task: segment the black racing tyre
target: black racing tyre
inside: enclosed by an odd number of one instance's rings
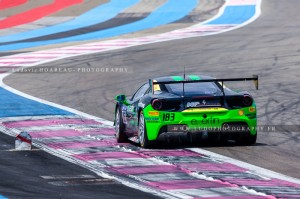
[[[122,113],[120,109],[118,108],[116,111],[115,121],[115,125],[116,137],[118,143],[123,143],[128,141],[128,139],[124,131],[125,129],[125,124],[123,122]]]
[[[254,135],[250,135],[250,133],[248,137],[246,141],[245,139],[245,145],[252,145],[256,144],[257,137],[257,133]]]
[[[222,133],[221,131],[220,136],[220,144],[222,145],[226,145],[228,142],[229,138],[229,134],[225,132],[226,133]]]
[[[152,142],[148,140],[148,138],[146,126],[144,116],[141,110],[139,117],[139,122],[138,133],[138,137],[140,144],[141,147],[144,148],[150,148],[152,146]]]
[[[257,136],[257,132],[255,135],[251,135],[250,132],[248,135],[243,137],[238,140],[236,140],[236,142],[239,146],[240,145],[248,146],[256,144]]]

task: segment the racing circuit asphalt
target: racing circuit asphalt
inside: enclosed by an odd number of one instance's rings
[[[258,143],[254,146],[243,147],[230,145],[221,147],[212,146],[205,149],[291,176],[300,178],[300,147],[299,142],[300,136],[299,131],[292,131],[288,125],[295,125],[300,123],[299,115],[300,109],[299,91],[300,79],[299,71],[300,61],[299,55],[300,49],[300,42],[299,38],[300,30],[299,25],[300,17],[298,13],[300,6],[297,0],[284,1],[278,0],[262,1],[262,15],[254,22],[240,29],[217,35],[165,42],[96,54],[75,57],[48,64],[44,67],[73,67],[80,72],[55,74],[48,73],[36,74],[13,74],[3,81],[10,86],[31,95],[85,112],[112,121],[114,105],[113,99],[116,94],[122,93],[131,94],[138,88],[140,84],[155,76],[175,74],[181,74],[185,65],[186,71],[192,73],[196,72],[218,77],[229,77],[250,76],[258,73],[260,80],[260,89],[253,92],[258,108],[258,119],[260,125],[281,125],[285,130],[274,132],[258,132]],[[85,73],[81,70],[87,68],[126,68],[129,72],[121,73]]]
[[[13,138],[2,133],[0,135],[0,159],[1,163],[0,168],[1,172],[0,193],[9,198],[19,199],[30,198],[56,199],[61,198],[76,198],[87,199],[102,198],[104,199],[133,198],[138,195],[141,198],[153,199],[158,197],[152,195],[135,189],[131,189],[117,182],[110,179],[101,178],[94,173],[86,169],[56,157],[36,148],[30,151],[14,151],[14,138]]]

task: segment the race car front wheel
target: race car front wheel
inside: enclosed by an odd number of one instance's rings
[[[151,145],[151,141],[148,140],[147,132],[145,122],[144,116],[142,112],[141,111],[139,118],[139,125],[138,136],[140,144],[141,147],[144,148],[149,148]]]
[[[119,109],[117,109],[116,114],[115,124],[116,138],[118,143],[122,143],[127,141],[127,136],[126,136],[124,131],[125,127],[121,114],[121,110]]]

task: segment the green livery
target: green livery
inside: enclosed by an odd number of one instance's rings
[[[230,81],[237,81],[253,80],[258,89],[258,77],[248,78],[222,79],[216,79],[206,76],[188,75],[186,76],[175,76],[163,77],[152,79],[140,87],[132,97],[128,99],[123,95],[116,96],[115,121],[116,138],[118,142],[125,142],[129,140],[139,143],[143,147],[148,148],[153,146],[156,142],[155,141],[164,137],[175,136],[184,136],[189,140],[212,140],[226,142],[229,140],[234,140],[239,144],[250,145],[256,143],[257,133],[256,129],[257,123],[256,105],[251,95],[247,92],[238,93],[225,87],[223,82]]]

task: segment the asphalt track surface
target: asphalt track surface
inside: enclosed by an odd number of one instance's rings
[[[95,67],[128,67],[129,73],[123,74],[112,74],[108,73],[102,74],[64,74],[60,75],[42,74],[17,74],[7,78],[6,83],[15,88],[36,96],[111,120],[113,107],[112,97],[119,92],[131,93],[136,89],[138,84],[150,77],[166,74],[178,74],[182,69],[182,65],[187,65],[187,71],[195,72],[196,71],[220,77],[225,76],[230,76],[259,74],[261,79],[260,90],[255,93],[259,109],[259,124],[298,124],[297,114],[299,114],[297,85],[299,85],[299,79],[297,65],[299,61],[297,57],[299,46],[297,39],[298,31],[295,22],[299,21],[297,17],[296,0],[284,5],[279,0],[271,2],[263,2],[263,15],[252,24],[241,29],[217,36],[205,37],[161,43],[100,54],[73,58],[49,64],[46,66]],[[258,145],[251,147],[235,147],[231,145],[223,147],[211,147],[207,149],[292,176],[299,178],[298,132],[280,131],[282,132],[259,132]],[[103,107],[104,109],[95,109],[95,107]],[[293,16],[294,22],[289,21]]]
[[[5,79],[5,83],[12,87],[34,96],[83,111],[109,120],[113,120],[113,97],[120,93],[132,93],[142,83],[149,78],[162,75],[177,74],[186,66],[186,72],[199,72],[219,77],[235,77],[256,74],[260,75],[260,90],[254,93],[258,107],[259,124],[285,125],[292,124],[299,124],[299,87],[300,82],[298,66],[300,62],[298,55],[300,47],[298,36],[300,31],[297,24],[300,20],[298,13],[299,7],[296,0],[287,1],[274,0],[270,1],[263,1],[262,7],[263,13],[260,18],[251,24],[240,29],[219,35],[180,40],[142,46],[109,52],[76,57],[47,64],[47,67],[73,67],[77,68],[90,67],[104,68],[109,67],[128,67],[129,73],[82,73],[60,74],[15,74]],[[255,146],[241,147],[231,145],[222,147],[210,147],[206,149],[215,152],[294,177],[300,178],[299,133],[290,131],[288,126],[283,126],[286,130],[278,132],[259,132],[258,142]]]
[[[2,195],[9,198],[122,198],[134,198],[137,196],[140,198],[156,198],[155,196],[133,189],[124,186],[113,181],[103,181],[100,177],[89,171],[78,166],[73,165],[39,150],[35,150],[28,152],[21,152],[13,151],[14,145],[14,139],[2,134],[0,139],[2,143],[0,145],[0,156],[1,162],[5,162],[5,164],[1,164],[1,170],[7,172],[1,172],[0,199]],[[221,5],[220,1],[216,0],[217,4],[207,5],[198,12],[200,12],[206,9],[206,12],[202,15],[196,12],[191,16],[186,17],[184,20],[189,20],[181,24],[175,26],[188,26],[194,21],[207,19],[213,15]],[[176,28],[174,27],[167,27],[164,31]],[[53,177],[53,179],[46,179],[43,176]],[[191,17],[200,17],[195,20]],[[210,6],[214,6],[212,10],[210,10]],[[83,178],[82,176],[89,176]]]
[[[0,192],[0,198],[2,199],[1,194],[8,198],[20,199],[29,198],[27,199],[40,198],[47,199],[72,198],[89,199],[100,198],[102,199],[133,198],[138,195],[141,198],[153,199],[158,197],[133,189],[131,189],[115,181],[99,177],[94,173],[86,169],[53,156],[41,150],[35,148],[31,151],[14,151],[14,138],[13,138],[1,133],[0,136],[0,167],[1,171]]]

